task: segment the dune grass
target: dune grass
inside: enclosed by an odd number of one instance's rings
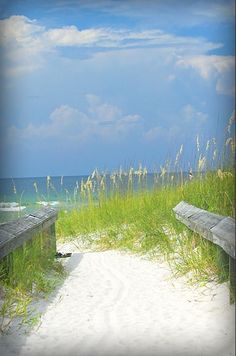
[[[30,304],[33,299],[40,297],[46,297],[55,287],[58,284],[65,274],[63,267],[54,257],[55,252],[49,248],[43,232],[38,235],[34,236],[32,240],[25,242],[22,247],[19,247],[0,261],[0,281],[1,279],[0,291],[3,297],[0,306],[0,332],[4,332],[8,331],[13,321],[17,318],[21,324],[33,324],[39,321],[40,315],[34,310],[30,310]]]
[[[181,167],[182,144],[172,164],[168,161],[160,168],[160,172],[149,175],[146,168],[139,165],[137,171],[131,167],[127,172],[121,169],[111,174],[100,174],[96,169],[86,180],[76,184],[73,192],[66,191],[68,201],[75,202],[73,210],[61,210],[56,225],[57,238],[65,241],[72,240],[78,242],[77,236],[84,245],[95,250],[117,249],[139,254],[155,259],[165,259],[170,265],[176,275],[188,275],[191,283],[204,283],[210,280],[224,283],[228,278],[228,257],[221,248],[191,231],[176,219],[172,209],[182,200],[205,210],[227,216],[235,217],[235,138],[228,135],[221,151],[216,149],[216,143],[214,139],[206,143],[204,152],[200,152],[199,141],[197,137],[195,171],[190,170],[190,176],[186,175]],[[61,264],[54,259],[54,255],[43,248],[43,235],[37,237],[12,253],[0,262],[0,294],[4,295],[3,302],[0,306],[0,314],[2,322],[0,326],[0,331],[6,330],[15,317],[20,317],[24,323],[36,323],[38,319],[37,314],[29,315],[29,306],[34,296],[46,296],[65,274]],[[47,201],[50,201],[50,189],[55,189],[48,175],[47,180]],[[232,131],[232,116],[227,129],[229,135]],[[35,182],[35,190],[38,195],[38,189]],[[150,176],[153,182],[150,186]]]
[[[228,277],[227,259],[218,247],[189,230],[176,219],[172,209],[182,200],[206,210],[228,216],[235,216],[234,203],[234,171],[217,172],[209,172],[203,176],[199,176],[181,185],[161,187],[149,191],[145,190],[134,193],[120,194],[114,194],[107,198],[100,200],[99,204],[91,203],[86,207],[68,212],[60,211],[57,226],[57,233],[59,238],[80,236],[81,239],[98,249],[120,249],[142,254],[147,254],[153,258],[164,256],[171,264],[179,274],[194,272],[195,279],[207,280],[213,278],[224,282]],[[92,233],[96,233],[96,239],[94,240]],[[224,264],[226,268],[222,268]]]
[[[149,177],[146,169],[141,166],[136,171],[131,167],[128,172],[120,170],[109,175],[100,174],[96,169],[86,182],[81,181],[80,192],[81,201],[78,207],[70,211],[60,211],[56,227],[58,239],[74,239],[77,235],[85,245],[98,249],[120,249],[140,254],[144,254],[152,258],[165,258],[170,264],[177,275],[189,274],[191,281],[205,282],[213,279],[222,282],[228,280],[228,258],[222,249],[190,230],[176,219],[172,209],[182,200],[205,210],[227,216],[235,217],[235,171],[234,167],[235,153],[235,138],[228,135],[221,150],[217,150],[215,139],[207,142],[204,149],[204,153],[201,152],[197,137],[195,173],[190,170],[190,175],[186,176],[181,169],[181,157],[183,150],[183,145],[181,145],[171,169],[169,160],[165,165],[160,167],[160,173],[153,174],[153,185],[151,190],[147,183]],[[233,121],[231,116],[227,130],[228,134],[232,132],[231,128]]]

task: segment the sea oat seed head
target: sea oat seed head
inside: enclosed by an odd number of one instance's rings
[[[35,192],[38,193],[38,189],[36,181],[35,183],[34,181],[33,185],[35,189]]]
[[[232,113],[230,118],[229,119],[228,125],[227,128],[228,133],[232,132],[231,131],[231,128],[235,119],[235,111],[234,109],[233,113]]]
[[[200,151],[200,147],[199,136],[197,135],[196,139],[197,151],[199,152]]]
[[[216,159],[218,150],[216,148],[213,153],[213,160],[215,160]]]
[[[206,157],[205,157],[201,155],[200,155],[198,163],[198,170],[201,171],[204,169],[206,162]]]

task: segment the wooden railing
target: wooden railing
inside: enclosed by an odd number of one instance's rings
[[[211,241],[215,244],[219,246],[226,252],[229,257],[229,271],[230,293],[230,303],[235,303],[235,290],[236,274],[235,267],[236,269],[235,260],[235,219],[208,212],[191,205],[183,201],[182,201],[173,209],[175,213],[176,218],[186,225],[190,229],[196,232],[203,237]]]
[[[56,252],[56,243],[55,228],[55,224],[57,217],[57,212],[54,208],[46,207],[26,216],[10,222],[0,224],[0,260],[12,252],[17,248],[23,245],[25,242],[30,240],[37,235],[41,233],[46,236],[47,240],[47,245],[51,250]]]

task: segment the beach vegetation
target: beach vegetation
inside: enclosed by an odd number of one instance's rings
[[[140,254],[154,259],[163,258],[169,263],[176,275],[189,275],[189,281],[203,283],[212,280],[223,282],[228,279],[228,258],[222,249],[189,229],[176,219],[173,208],[182,200],[199,208],[215,213],[235,218],[235,142],[232,117],[227,128],[227,135],[223,147],[218,148],[215,137],[200,146],[199,136],[196,137],[196,161],[190,167],[188,175],[181,166],[181,159],[184,149],[183,144],[177,153],[173,165],[170,159],[160,166],[160,171],[150,175],[146,168],[141,165],[136,169],[132,167],[125,171],[120,169],[110,174],[106,173],[100,173],[96,169],[85,181],[81,181],[78,206],[70,210],[60,210],[56,227],[57,237],[65,241],[70,240],[78,241],[88,247],[99,250],[110,249],[117,249]],[[150,179],[154,181],[150,187]]]
[[[14,321],[18,320],[20,325],[24,324],[32,326],[40,317],[39,313],[31,308],[31,301],[47,297],[55,288],[65,275],[65,271],[61,263],[55,259],[55,252],[51,249],[46,247],[47,243],[43,232],[41,232],[5,257],[0,262],[0,290],[1,294],[0,313],[0,332],[4,332],[8,331]]]

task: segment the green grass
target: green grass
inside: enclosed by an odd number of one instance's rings
[[[213,279],[222,282],[228,280],[228,262],[227,258],[220,248],[191,231],[176,219],[172,209],[182,200],[205,210],[223,215],[235,217],[234,200],[235,202],[234,181],[235,177],[234,170],[225,169],[206,173],[204,175],[199,172],[193,179],[174,185],[169,184],[152,190],[141,189],[135,192],[128,190],[126,194],[114,190],[111,196],[103,194],[102,198],[97,202],[90,197],[90,204],[79,209],[75,209],[69,212],[61,211],[56,225],[58,238],[66,240],[79,235],[82,241],[97,249],[120,249],[140,254],[145,254],[152,258],[165,258],[170,264],[178,276],[191,272],[192,281],[207,281]],[[96,232],[98,237],[95,241],[90,235]]]
[[[198,139],[197,144],[196,162],[197,172],[192,180],[184,179],[181,166],[182,145],[176,156],[174,163],[175,174],[171,174],[170,161],[161,167],[161,174],[155,174],[152,190],[147,184],[147,170],[140,165],[137,171],[132,168],[127,172],[120,170],[110,175],[109,180],[106,174],[100,174],[96,171],[84,182],[76,185],[73,192],[67,192],[68,200],[78,204],[77,208],[69,211],[63,210],[59,212],[59,218],[56,224],[57,238],[66,241],[78,237],[87,246],[96,250],[117,249],[148,256],[153,259],[165,259],[170,265],[176,275],[187,275],[192,283],[204,283],[210,280],[225,282],[228,278],[228,258],[222,249],[193,232],[175,218],[173,208],[182,200],[205,210],[227,216],[235,217],[235,172],[234,168],[235,152],[235,139],[228,137],[221,152],[218,151],[218,168],[214,170],[217,149],[214,138],[207,143],[204,154],[200,152]],[[44,236],[40,235],[12,253],[0,262],[0,293],[4,295],[4,301],[0,308],[0,313],[2,320],[1,331],[7,329],[15,317],[20,317],[24,323],[31,325],[36,323],[40,316],[36,313],[31,313],[29,307],[33,297],[45,296],[52,291],[64,274],[63,266],[54,259],[54,252],[46,248]],[[49,177],[47,177],[47,199],[49,200],[50,187],[54,189]],[[138,180],[138,188],[134,185]],[[35,190],[38,195],[37,184]],[[212,158],[208,159],[211,152]]]
[[[5,333],[9,328],[16,317],[24,324],[32,325],[38,321],[40,316],[36,311],[31,310],[30,305],[33,299],[40,297],[46,297],[55,287],[60,281],[65,274],[63,267],[54,257],[55,252],[50,248],[48,248],[48,240],[44,232],[33,237],[33,239],[25,243],[0,261],[0,286],[3,297],[3,302],[0,307],[0,314],[1,318],[0,331]]]
[[[196,162],[192,162],[195,171],[193,179],[185,179],[181,165],[183,149],[183,144],[177,153],[176,158],[168,161],[160,168],[160,174],[155,173],[152,190],[147,184],[147,170],[141,166],[136,171],[131,167],[127,173],[121,170],[111,174],[109,178],[95,170],[86,182],[82,182],[80,186],[80,204],[77,208],[70,211],[60,211],[56,227],[58,239],[73,239],[77,236],[86,245],[99,250],[104,249],[119,249],[148,256],[153,259],[164,258],[171,266],[176,275],[188,274],[190,281],[204,283],[211,280],[223,282],[228,279],[228,257],[222,249],[190,230],[176,219],[173,210],[178,203],[183,200],[199,208],[222,215],[235,217],[235,137],[229,137],[233,131],[233,115],[226,129],[225,142],[221,150],[217,148],[216,139],[208,140],[204,148],[201,148],[197,136],[195,158]],[[135,180],[139,182],[135,188]]]

